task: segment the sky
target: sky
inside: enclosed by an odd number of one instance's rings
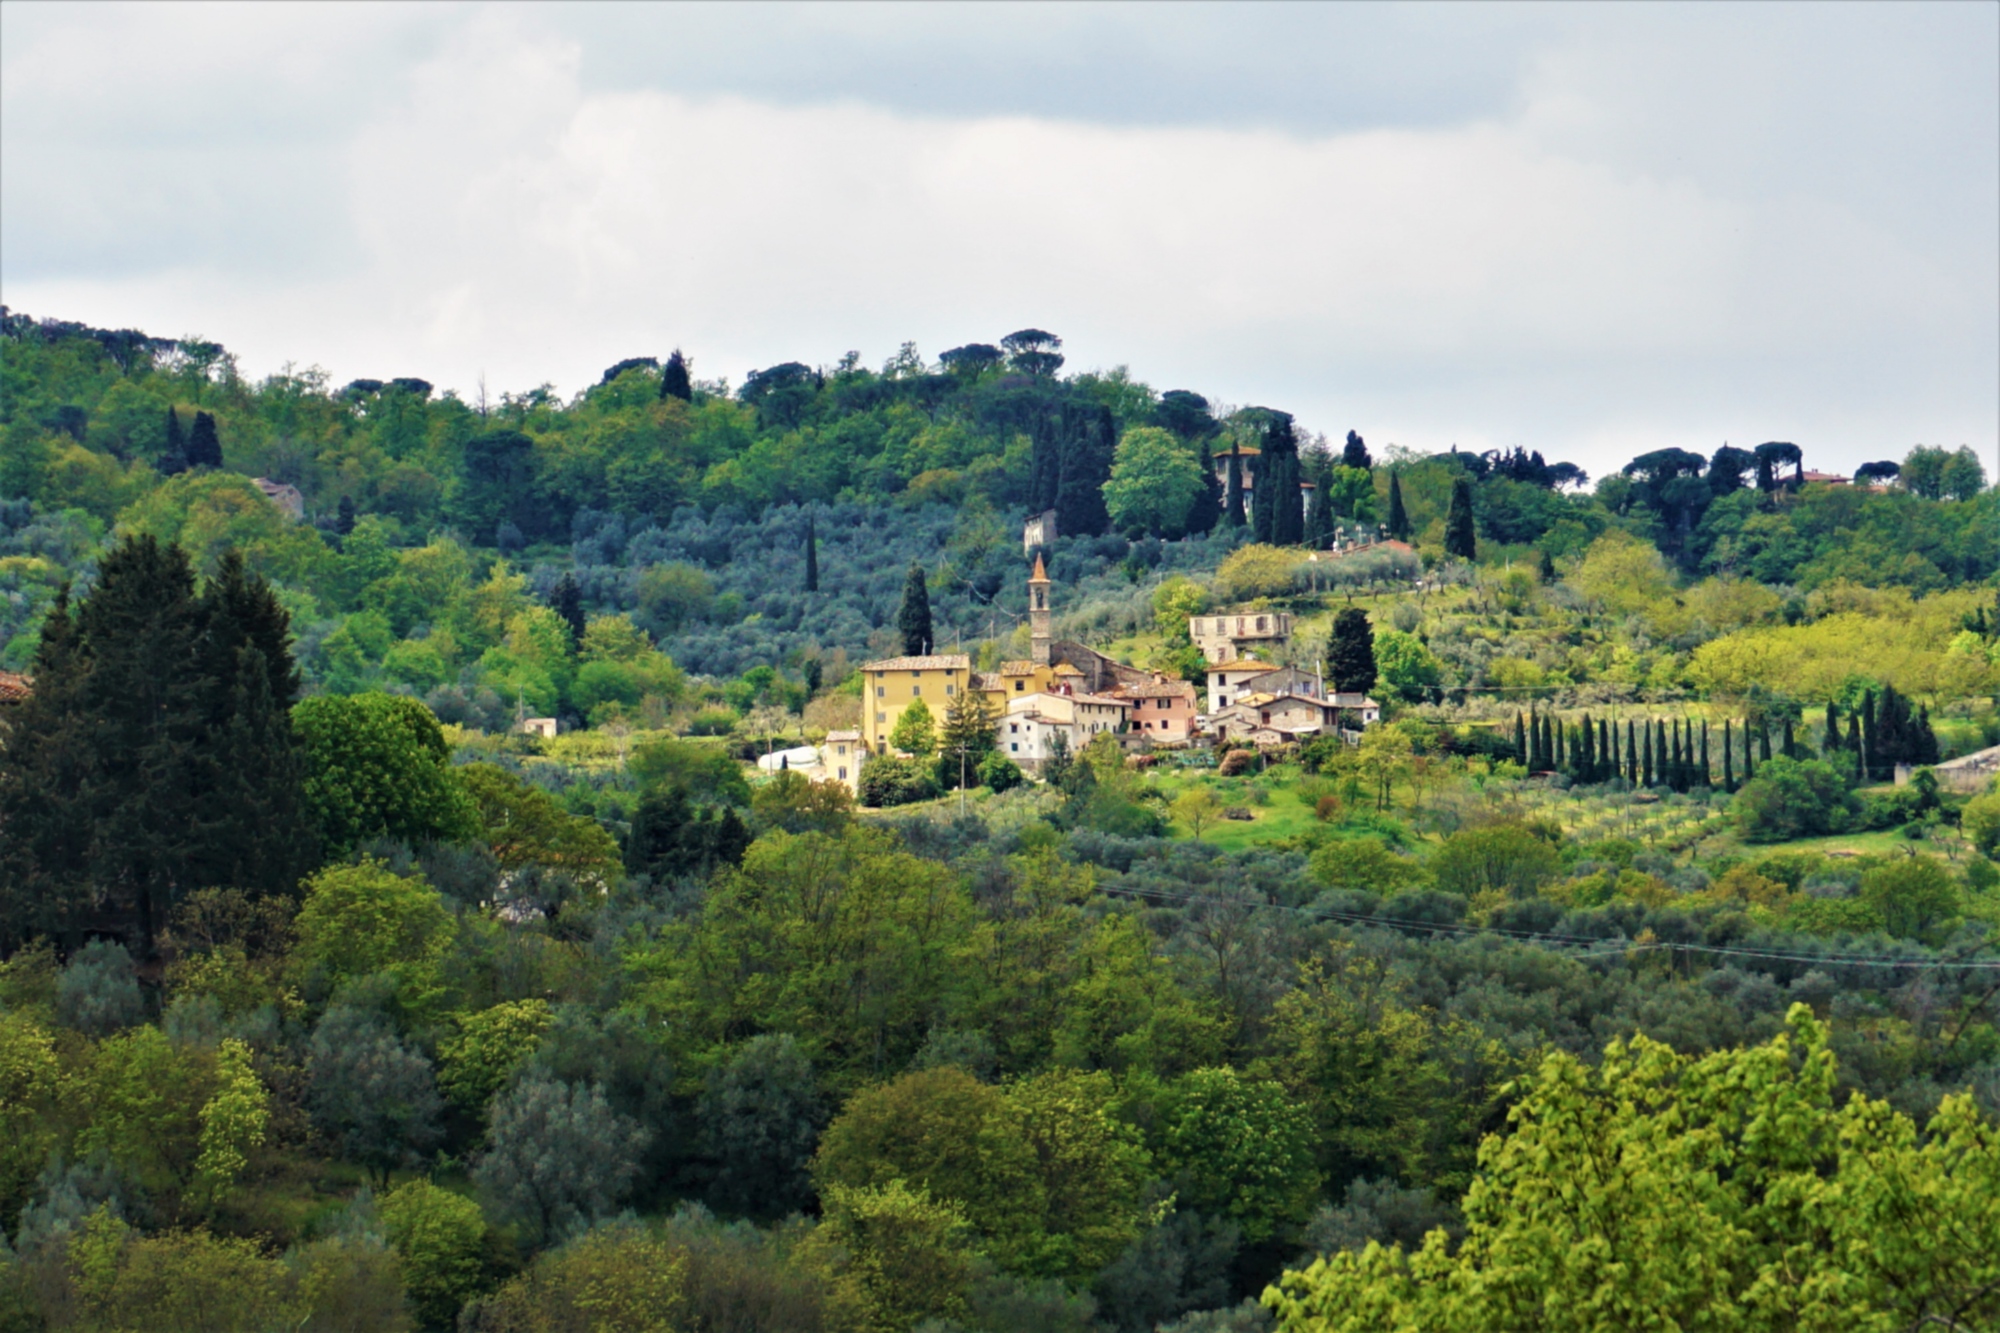
[[[1793,440],[1815,467],[1847,468],[1927,443],[2000,450],[2000,4],[1376,4],[74,5],[0,2],[0,299],[16,312],[223,342],[249,376],[319,365],[333,381],[415,375],[460,393],[583,389],[616,360],[684,348],[701,378],[728,378],[789,359],[830,366],[850,349],[877,365],[910,340],[927,356],[1029,325],[1061,334],[1071,370],[1128,368],[1148,384],[1292,411],[1307,429],[1420,451],[1524,446],[1604,473],[1643,450]]]

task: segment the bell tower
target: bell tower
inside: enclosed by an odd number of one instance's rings
[[[1049,604],[1050,581],[1046,572],[1041,555],[1037,553],[1033,571],[1028,581],[1030,622],[1032,645],[1032,660],[1039,665],[1046,666],[1050,664],[1051,652],[1051,612]]]

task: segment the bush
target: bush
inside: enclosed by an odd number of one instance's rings
[[[859,780],[859,791],[862,805],[872,808],[884,808],[937,798],[941,793],[930,764],[922,759],[902,759],[883,756],[870,758],[864,763]]]
[[[1238,776],[1250,770],[1255,764],[1258,757],[1256,751],[1248,749],[1232,749],[1223,756],[1218,769],[1218,775],[1225,778]]]
[[[1977,849],[1989,857],[2000,852],[2000,793],[1990,793],[1974,797],[1964,808],[1961,814],[1961,827]]]
[[[1746,839],[1755,842],[1778,842],[1839,832],[1846,821],[1848,796],[1843,778],[1832,765],[1820,760],[1793,760],[1779,755],[1758,766],[1754,777],[1738,791],[1730,808]]]
[[[475,1202],[423,1180],[412,1180],[382,1198],[378,1212],[389,1242],[401,1258],[405,1289],[417,1317],[425,1326],[450,1328],[455,1323],[460,1307],[479,1289],[484,1269],[486,1223]]]
[[[1021,769],[1012,761],[998,751],[992,751],[981,759],[978,770],[978,781],[996,794],[1019,787],[1025,780]]]
[[[145,1020],[145,1008],[131,956],[122,944],[100,939],[85,944],[62,971],[57,987],[56,1014],[63,1025],[98,1039]]]

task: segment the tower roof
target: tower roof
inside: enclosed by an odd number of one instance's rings
[[[1037,551],[1034,567],[1029,582],[1041,582],[1045,583],[1050,581],[1047,576],[1041,554]]]

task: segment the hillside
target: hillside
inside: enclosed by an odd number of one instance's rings
[[[736,387],[692,377],[681,355],[623,361],[568,403],[544,389],[474,404],[415,380],[240,379],[224,348],[6,315],[0,331],[0,671],[0,781],[0,1328],[599,1328],[1125,1333],[1528,1326],[1520,1291],[1597,1294],[1534,1327],[1697,1326],[1725,1305],[1753,1327],[1977,1327],[2000,1321],[2000,790],[1949,761],[2000,744],[2000,498],[1969,451],[1917,446],[1847,479],[1816,477],[1798,445],[1648,453],[1604,479],[1529,451],[1423,456],[1110,371],[1065,374],[1058,338],[1032,330],[882,367],[777,365]],[[966,655],[965,680],[1030,654],[1023,522],[1047,512],[1055,636],[1204,688],[1188,617],[1228,606],[1293,617],[1272,657],[1381,703],[1379,723],[1272,743],[1142,744],[1108,730],[1022,774],[958,693],[849,788],[753,760],[857,725],[870,658]]]

